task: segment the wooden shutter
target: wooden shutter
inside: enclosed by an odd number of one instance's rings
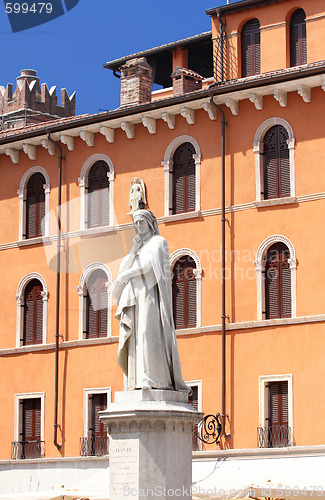
[[[88,227],[95,227],[109,224],[110,217],[109,210],[109,181],[107,175],[109,171],[107,164],[103,161],[97,161],[90,169],[88,177]]]
[[[197,305],[196,281],[195,276],[193,271],[196,267],[194,260],[189,256],[183,256],[175,264],[173,278],[173,307],[174,321],[176,329],[181,328],[196,327],[196,303]]]
[[[24,300],[24,316],[23,339],[23,345],[30,345],[42,343],[43,339],[43,299],[42,294],[43,288],[41,283],[36,279],[29,281],[25,289]]]
[[[305,13],[303,9],[297,9],[291,17],[290,24],[290,65],[295,66],[305,64],[307,63],[307,51],[306,28],[306,17]]]
[[[107,281],[107,277],[104,271],[100,270],[94,270],[87,281],[86,314],[86,338],[91,338],[105,336],[107,335],[108,307],[108,297],[107,288],[105,284]]]
[[[41,441],[41,398],[31,398],[23,400],[23,413],[22,411],[23,418],[22,427],[23,441]]]
[[[276,318],[291,317],[291,272],[289,264],[290,252],[284,243],[276,243],[270,247],[267,253],[266,266],[265,291],[266,311],[266,319]]]
[[[181,213],[195,210],[196,200],[196,187],[195,164],[193,156],[195,153],[195,149],[191,143],[184,143],[176,149],[173,158],[173,213]]]
[[[44,176],[40,173],[34,173],[30,178],[27,184],[26,214],[26,238],[30,238],[35,237],[42,236],[43,233],[42,228],[42,220],[45,215],[45,195],[44,188],[45,180]]]
[[[260,73],[260,24],[258,19],[252,19],[245,24],[242,30],[241,39],[242,63],[242,76],[245,77],[254,75]]]
[[[275,427],[284,426],[288,426],[288,381],[277,381],[275,382],[271,382],[268,384],[269,392],[269,399],[268,418],[269,426]]]
[[[290,169],[288,141],[288,134],[286,129],[282,126],[277,125],[270,128],[265,135],[264,140],[264,152],[263,156],[264,160],[264,189],[263,193],[265,199],[269,199],[290,196]]]
[[[191,386],[192,392],[188,397],[188,402],[193,406],[195,410],[198,410],[198,386]],[[200,444],[199,440],[197,436],[199,433],[198,425],[194,425],[194,431],[192,437],[192,447],[193,451],[196,451],[200,449]]]
[[[107,396],[106,392],[101,394],[93,394],[90,399],[91,407],[91,426],[90,430],[93,437],[98,437],[107,435],[107,428],[104,423],[100,421],[99,416],[99,412],[105,410],[107,407]]]

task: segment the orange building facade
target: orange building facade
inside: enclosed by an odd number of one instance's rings
[[[1,195],[0,264],[2,282],[0,354],[2,411],[0,417],[0,495],[65,487],[88,488],[99,498],[107,486],[95,486],[96,473],[105,477],[109,456],[97,415],[123,387],[122,373],[117,363],[119,325],[115,317],[116,305],[108,293],[121,261],[131,246],[134,233],[128,207],[131,181],[136,177],[144,181],[147,206],[157,217],[160,233],[169,243],[174,282],[173,294],[182,293],[176,279],[183,280],[188,291],[174,306],[186,308],[176,314],[177,339],[184,379],[193,386],[198,408],[206,414],[224,413],[225,428],[218,445],[199,444],[193,454],[193,476],[196,481],[222,459],[226,464],[213,484],[221,488],[238,488],[238,477],[245,477],[240,487],[267,480],[259,471],[269,467],[271,481],[277,486],[278,471],[268,461],[276,456],[279,469],[296,470],[296,478],[283,486],[303,488],[306,471],[310,470],[310,486],[325,489],[324,477],[313,478],[325,458],[325,391],[324,387],[325,309],[322,290],[322,228],[325,205],[325,128],[323,116],[325,109],[325,10],[318,0],[246,0],[207,11],[213,31],[107,63],[105,67],[121,74],[121,108],[103,113],[62,118],[17,128],[4,128],[0,134]],[[60,146],[62,155],[59,297],[57,301],[57,273],[59,188],[58,173]],[[222,223],[225,231],[224,310],[222,280]],[[93,297],[101,296],[101,306],[94,307]],[[222,369],[223,336],[225,340],[225,365]],[[223,160],[225,180],[223,221]],[[151,93],[152,81],[161,87]],[[223,135],[222,111],[226,120]],[[56,392],[56,352],[58,360]]]

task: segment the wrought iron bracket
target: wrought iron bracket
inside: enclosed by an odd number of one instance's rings
[[[195,434],[203,443],[208,444],[220,444],[220,437],[222,426],[220,420],[220,412],[215,415],[209,414],[204,416],[204,417],[198,425],[198,435],[196,432]]]

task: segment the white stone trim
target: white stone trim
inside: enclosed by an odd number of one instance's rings
[[[202,409],[202,379],[198,380],[196,380],[186,381],[186,383],[190,388],[197,387],[198,389],[198,411],[200,412],[204,411]],[[202,441],[198,439],[199,450],[196,451],[198,451],[202,450]]]
[[[88,423],[89,413],[89,398],[94,394],[102,394],[106,393],[107,395],[107,407],[111,402],[111,396],[112,390],[111,392],[111,387],[103,387],[101,388],[84,388],[83,395],[83,437],[88,437],[89,421]]]
[[[195,150],[195,154],[193,156],[195,162],[196,188],[196,202],[195,211],[200,211],[200,179],[201,157],[201,151],[198,142],[191,136],[185,134],[174,139],[168,146],[165,152],[164,159],[161,164],[164,168],[164,194],[165,192],[164,201],[164,216],[169,217],[172,213],[171,209],[172,193],[172,184],[173,160],[173,156],[177,148],[183,143],[188,142],[192,144]]]
[[[109,206],[110,214],[109,226],[113,225],[114,221],[114,177],[115,179],[113,162],[106,154],[96,153],[88,158],[83,165],[81,170],[79,179],[80,195],[80,230],[87,229],[86,219],[87,221],[87,212],[88,208],[86,191],[88,184],[88,175],[89,171],[93,164],[99,161],[104,161],[108,166],[109,170],[108,174],[109,184],[110,208]]]
[[[45,392],[34,392],[32,393],[23,393],[15,394],[14,399],[15,397],[14,424],[14,441],[20,441],[19,433],[20,421],[19,422],[20,412],[20,401],[27,399],[41,398],[41,441],[45,441],[44,434],[45,426]]]
[[[289,163],[290,165],[290,197],[295,197],[295,158],[294,153],[295,139],[291,125],[284,119],[279,117],[275,117],[265,120],[258,128],[254,138],[253,149],[255,156],[255,165],[256,187],[256,202],[263,200],[262,192],[264,188],[263,167],[262,155],[264,147],[264,137],[267,131],[272,127],[276,125],[281,125],[287,130],[288,134]]]
[[[24,239],[23,235],[25,230],[26,222],[26,206],[27,188],[27,184],[31,176],[36,173],[40,173],[44,176],[45,180],[45,184],[43,185],[45,194],[45,204],[44,237],[49,236],[49,206],[50,184],[50,180],[49,176],[47,172],[43,167],[39,166],[34,166],[27,170],[21,179],[20,183],[19,188],[17,192],[19,199],[19,233],[18,240],[20,241]]]
[[[107,303],[108,312],[107,337],[111,337],[112,331],[111,332],[112,320],[112,298],[109,289],[113,282],[112,274],[109,268],[105,264],[98,262],[88,265],[83,271],[80,277],[79,284],[77,287],[79,298],[79,332],[78,336],[79,340],[84,340],[84,333],[86,317],[86,292],[87,294],[86,283],[88,278],[92,272],[99,269],[105,272],[107,276],[107,281],[105,284],[108,290],[108,305]]]
[[[24,316],[22,313],[22,308],[24,304],[24,295],[25,289],[27,285],[31,280],[36,279],[41,282],[43,289],[42,293],[43,301],[43,327],[42,344],[47,344],[47,314],[48,294],[48,290],[45,279],[39,273],[33,272],[24,276],[24,277],[20,282],[17,288],[16,295],[17,308],[16,317],[16,346],[18,349],[21,345],[21,340],[23,332],[23,326]]]
[[[265,427],[266,419],[268,416],[268,405],[267,384],[270,382],[287,381],[288,385],[288,425],[291,429],[292,435],[293,437],[293,378],[292,374],[282,374],[278,375],[268,375],[259,377],[259,427]],[[294,442],[289,441],[288,445],[292,446]]]
[[[265,270],[266,260],[265,262],[266,253],[269,247],[278,242],[282,242],[288,247],[290,254],[289,264],[291,271],[291,310],[292,318],[296,318],[296,273],[297,263],[295,249],[291,241],[287,237],[277,234],[270,236],[263,241],[259,247],[256,254],[256,259],[254,262],[256,272],[257,290],[257,320],[259,321],[263,319],[263,311],[265,308],[265,278],[263,272]]]
[[[196,280],[196,328],[199,328],[201,325],[201,290],[202,272],[202,268],[201,263],[197,254],[192,250],[187,248],[183,248],[175,251],[170,255],[170,264],[172,271],[175,264],[178,259],[184,256],[190,256],[194,261],[196,265],[196,270],[195,268],[194,273]]]

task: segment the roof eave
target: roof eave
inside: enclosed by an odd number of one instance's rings
[[[241,0],[241,1],[231,4],[224,5],[219,7],[208,9],[205,11],[207,15],[212,16],[217,15],[221,15],[226,13],[230,13],[261,6],[271,3],[275,3],[283,0]]]

